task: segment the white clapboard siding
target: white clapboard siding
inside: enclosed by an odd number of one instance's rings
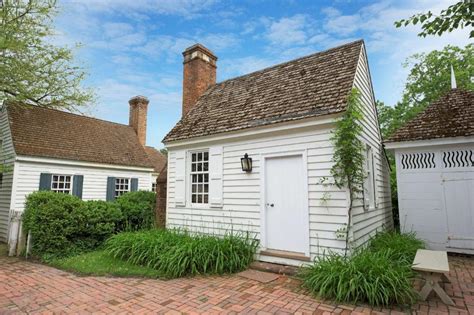
[[[130,169],[125,169],[107,168],[107,164],[100,167],[81,166],[72,164],[66,165],[57,162],[53,159],[48,159],[47,163],[32,161],[17,161],[15,169],[15,196],[11,207],[16,210],[23,210],[26,195],[38,190],[40,174],[45,173],[73,175],[84,175],[83,188],[83,200],[106,200],[107,176],[117,177],[138,178],[138,190],[151,190],[151,171],[145,170],[142,171]]]
[[[324,176],[330,176],[332,153],[330,127],[322,128],[320,127],[310,131],[289,131],[285,134],[268,134],[257,139],[247,140],[237,140],[222,144],[223,157],[222,189],[223,203],[221,207],[192,208],[189,203],[184,207],[177,207],[175,197],[176,192],[177,156],[178,150],[169,147],[168,181],[168,206],[167,223],[169,227],[183,227],[196,232],[212,234],[221,234],[231,231],[254,232],[257,238],[260,237],[261,185],[261,171],[262,155],[268,154],[306,151],[307,157],[310,222],[310,243],[311,255],[314,256],[330,250],[339,251],[344,248],[344,242],[336,238],[335,231],[343,226],[347,221],[347,206],[346,193],[333,186],[322,186],[319,181]],[[246,152],[253,159],[253,171],[248,174],[242,171],[240,160]],[[321,197],[326,191],[333,197],[325,204],[321,204]],[[188,146],[187,151],[205,147],[202,142],[193,146]],[[214,145],[209,145],[210,150]],[[185,184],[189,185],[188,179]]]
[[[2,141],[2,145],[0,153],[0,162],[7,167],[8,172],[4,172],[2,182],[0,189],[0,242],[6,242],[7,238],[9,215],[10,210],[13,176],[14,172],[13,167],[15,156],[8,120],[5,109],[2,109],[0,113],[0,138]]]
[[[376,187],[375,186],[376,207],[372,209],[364,209],[362,200],[355,200],[352,219],[353,223],[352,231],[353,235],[354,247],[358,247],[364,245],[376,232],[386,228],[393,228],[391,201],[389,169],[384,152],[381,146],[382,142],[381,136],[378,125],[377,113],[375,106],[375,100],[371,83],[370,76],[365,49],[362,49],[354,82],[354,86],[360,91],[364,114],[363,135],[363,140],[373,148],[375,169]]]

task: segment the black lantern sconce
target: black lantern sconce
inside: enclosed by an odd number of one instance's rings
[[[252,158],[249,158],[247,152],[242,159],[241,157],[241,161],[242,171],[244,171],[248,173],[252,171]]]

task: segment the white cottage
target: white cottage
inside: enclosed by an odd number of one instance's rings
[[[251,231],[260,241],[259,260],[271,262],[298,265],[328,250],[341,251],[345,248],[345,242],[340,235],[348,221],[348,191],[324,185],[324,177],[330,178],[333,147],[330,138],[335,122],[345,110],[347,97],[354,86],[361,92],[365,118],[363,140],[367,148],[367,166],[366,197],[356,201],[352,220],[351,237],[354,247],[362,245],[378,230],[392,227],[392,218],[388,166],[383,151],[364,41],[358,41],[301,58],[216,84],[216,55],[198,43],[184,51],[184,65],[182,118],[163,140],[168,150],[167,227],[184,227],[192,231],[221,234],[231,231]],[[241,163],[246,153],[252,160],[252,169],[244,171]]]
[[[386,147],[395,153],[396,162],[400,223],[402,231],[414,231],[432,249],[474,254],[474,92],[454,88],[429,106],[421,113],[397,131],[386,141]]]
[[[5,169],[0,178],[0,241],[8,241],[10,223],[14,213],[21,214],[24,208],[25,196],[40,189],[73,194],[85,200],[111,200],[127,191],[152,190],[152,177],[155,165],[149,157],[145,148],[146,136],[146,124],[148,100],[138,95],[130,100],[130,125],[124,125],[56,110],[32,106],[7,105],[0,109],[0,131],[1,157]],[[14,239],[18,236],[15,231],[11,231]]]

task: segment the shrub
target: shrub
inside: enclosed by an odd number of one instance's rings
[[[159,229],[147,231],[120,233],[110,238],[106,243],[106,251],[114,257],[123,259],[131,263],[142,265],[156,269],[165,277],[173,278],[201,274],[220,274],[237,272],[246,269],[253,259],[258,243],[255,239],[250,237],[248,233],[238,235],[229,233],[222,237],[206,235],[192,235],[182,230],[170,230]]]
[[[334,299],[340,302],[349,302],[354,303],[367,302],[371,305],[410,304],[416,301],[417,293],[413,288],[412,283],[414,276],[410,265],[400,264],[392,260],[393,251],[387,250],[373,252],[365,250],[357,254],[349,257],[345,257],[335,254],[316,259],[313,265],[302,270],[303,286],[310,290],[313,294],[326,298]]]
[[[155,211],[156,195],[154,192],[146,191],[138,191],[136,192],[129,192],[117,198],[116,202],[122,213],[123,219],[118,229],[122,231],[134,231],[142,229],[146,229],[154,227],[155,221]]]
[[[115,232],[116,225],[122,218],[119,208],[114,204],[101,201],[89,201],[85,202],[74,196],[47,191],[39,191],[31,194],[27,197],[23,219],[24,228],[32,235],[32,254],[41,257],[46,260],[53,257],[62,257],[67,256],[95,248]]]
[[[425,248],[423,241],[417,239],[415,233],[406,233],[402,234],[394,231],[388,231],[377,234],[370,242],[369,245],[369,249],[374,252],[383,250],[390,249],[392,254],[392,259],[410,264],[413,262],[417,250],[420,249]]]
[[[366,302],[372,305],[405,304],[412,304],[418,297],[417,293],[413,288],[413,282],[415,275],[411,268],[417,249],[424,248],[423,242],[417,239],[413,233],[405,234],[390,231],[377,234],[369,243],[367,247],[348,257],[344,257],[334,254],[316,259],[313,265],[302,269],[300,275],[303,280],[303,285],[314,294],[342,302]]]

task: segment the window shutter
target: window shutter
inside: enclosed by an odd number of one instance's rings
[[[130,187],[132,192],[138,191],[138,178],[131,178],[131,187]]]
[[[223,203],[223,187],[223,179],[222,181],[223,173],[223,161],[222,146],[217,146],[215,147],[211,147],[209,151],[209,169],[210,173],[209,194],[210,207],[222,207]]]
[[[186,153],[183,149],[178,151],[176,151],[175,164],[175,198],[174,196],[176,206],[184,207],[186,204],[186,182],[185,178],[186,170]]]
[[[45,173],[41,173],[40,175],[39,190],[51,190],[51,188],[52,174]]]
[[[72,193],[73,195],[79,197],[81,200],[82,198],[83,186],[83,175],[74,175],[73,178],[73,186]]]
[[[114,177],[108,177],[107,180],[107,184],[106,199],[107,201],[111,201],[115,200],[115,182],[116,178]]]
[[[378,196],[377,189],[378,191],[377,178],[377,170],[375,158],[375,155],[372,151],[372,164],[373,178],[373,182],[374,192],[373,190],[374,196],[374,207],[377,208],[378,206]]]

